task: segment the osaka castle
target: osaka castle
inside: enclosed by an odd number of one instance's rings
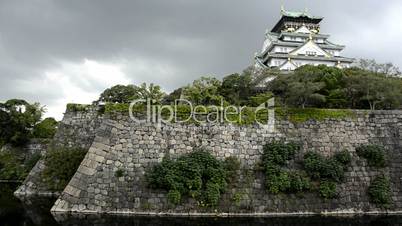
[[[277,68],[281,70],[291,71],[303,65],[321,65],[334,66],[340,68],[348,68],[355,60],[341,56],[341,51],[346,47],[329,41],[329,35],[320,33],[320,23],[324,18],[310,15],[306,10],[303,12],[295,12],[285,11],[282,6],[281,13],[281,18],[272,29],[271,31],[267,31],[261,53],[256,53],[255,60],[255,66],[258,68]]]

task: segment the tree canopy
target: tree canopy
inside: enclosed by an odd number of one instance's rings
[[[402,103],[402,79],[393,77],[389,77],[383,73],[369,71],[358,68],[342,69],[322,65],[318,66],[304,66],[287,75],[279,76],[270,84],[268,89],[274,93],[275,97],[279,98],[282,104],[297,107],[339,108],[354,108],[369,109],[373,110],[378,109],[397,109],[401,107]]]
[[[0,145],[3,145],[7,143],[17,146],[25,144],[31,136],[31,132],[33,128],[40,120],[44,111],[44,110],[38,103],[30,104],[27,101],[19,99],[12,99],[0,104]]]
[[[165,94],[161,89],[161,87],[152,83],[148,85],[144,83],[139,86],[133,85],[116,85],[103,91],[99,97],[98,102],[117,103],[129,103],[134,100],[141,99],[151,99],[158,103],[161,101]]]
[[[177,89],[168,95],[164,95],[159,86],[152,84],[148,86],[144,84],[139,86],[131,85],[118,85],[105,90],[100,96],[99,101],[115,103],[128,103],[135,99],[153,98],[157,103],[172,104],[176,99],[185,98],[194,105],[220,105],[221,103],[239,106],[247,106],[256,107],[265,102],[270,98],[275,97],[277,105],[305,108],[366,109],[400,109],[402,105],[402,78],[398,77],[399,69],[391,64],[379,64],[372,60],[361,60],[359,67],[344,69],[322,65],[317,66],[305,65],[294,71],[285,73],[274,69],[257,70],[253,68],[248,68],[241,73],[236,73],[225,76],[222,80],[210,76],[202,77],[191,84]]]

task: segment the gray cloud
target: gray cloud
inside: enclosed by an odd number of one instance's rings
[[[115,82],[152,82],[160,84],[167,92],[186,84],[203,75],[214,75],[221,77],[227,74],[240,71],[251,64],[254,53],[261,48],[265,30],[271,28],[279,18],[280,1],[251,0],[247,1],[222,0],[218,1],[192,0],[136,0],[132,1],[84,0],[59,1],[47,0],[28,0],[22,1],[4,0],[0,4],[0,100],[17,97],[40,102],[49,106],[49,115],[60,117],[65,101],[85,101]],[[331,34],[334,42],[347,45],[346,55],[352,57],[376,58],[380,61],[390,61],[402,66],[400,57],[402,33],[397,22],[402,20],[398,13],[402,10],[402,2],[395,0],[391,0],[384,3],[372,0],[341,1],[317,0],[303,0],[293,1],[287,0],[284,5],[291,10],[302,10],[307,6],[312,14],[325,16],[322,32]],[[118,76],[112,75],[110,79],[106,73],[92,69],[109,70],[93,64],[86,64],[86,59],[104,65],[116,65]],[[82,100],[77,94],[83,95]],[[93,73],[99,73],[98,77]]]

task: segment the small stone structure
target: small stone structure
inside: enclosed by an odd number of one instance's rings
[[[111,213],[191,215],[214,215],[218,213],[233,215],[309,214],[316,213],[378,213],[384,211],[371,204],[367,195],[367,189],[371,181],[380,173],[385,173],[390,176],[392,184],[392,196],[394,203],[389,212],[402,212],[402,137],[402,111],[355,111],[357,117],[341,119],[328,119],[321,121],[310,120],[296,125],[288,121],[276,121],[276,131],[272,132],[258,126],[212,125],[165,124],[159,126],[151,123],[137,123],[124,116],[105,117],[89,116],[79,113],[66,114],[63,123],[67,125],[74,125],[72,136],[64,138],[67,133],[60,131],[54,140],[66,141],[70,144],[76,142],[89,145],[89,150],[78,170],[53,207],[52,212]],[[268,142],[280,139],[302,143],[303,148],[292,164],[296,168],[305,151],[314,150],[328,156],[345,149],[352,153],[353,161],[345,176],[345,182],[338,186],[339,198],[332,200],[324,200],[315,193],[306,193],[302,195],[270,195],[264,187],[264,175],[256,169],[256,164],[260,161],[263,145]],[[181,205],[173,206],[168,203],[165,191],[148,189],[146,185],[144,173],[154,165],[162,161],[163,156],[169,155],[174,158],[200,148],[205,149],[221,160],[232,155],[236,157],[242,162],[242,172],[238,184],[228,188],[216,210],[198,207],[196,201],[190,198],[184,200]],[[387,168],[381,171],[367,166],[367,162],[356,155],[355,147],[371,143],[386,146],[389,163]],[[124,177],[115,177],[116,170],[123,170]],[[241,197],[235,203],[233,196]],[[31,183],[29,177],[25,184]]]

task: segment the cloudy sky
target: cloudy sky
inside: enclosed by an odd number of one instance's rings
[[[61,119],[67,102],[88,103],[97,98],[104,89],[116,84],[158,83],[167,92],[184,85],[203,75],[213,75],[220,78],[228,74],[240,71],[252,63],[253,54],[261,48],[265,30],[271,28],[279,18],[281,0],[271,0],[122,0],[0,0],[0,102],[12,98],[21,98],[46,105],[47,111],[46,116],[51,116]],[[381,62],[391,62],[402,67],[402,30],[400,24],[402,20],[402,1],[398,0],[379,1],[375,0],[286,0],[285,7],[290,10],[303,10],[307,7],[312,14],[326,17],[322,24],[322,33],[330,33],[332,42],[348,45],[343,55],[358,58],[374,58]]]

